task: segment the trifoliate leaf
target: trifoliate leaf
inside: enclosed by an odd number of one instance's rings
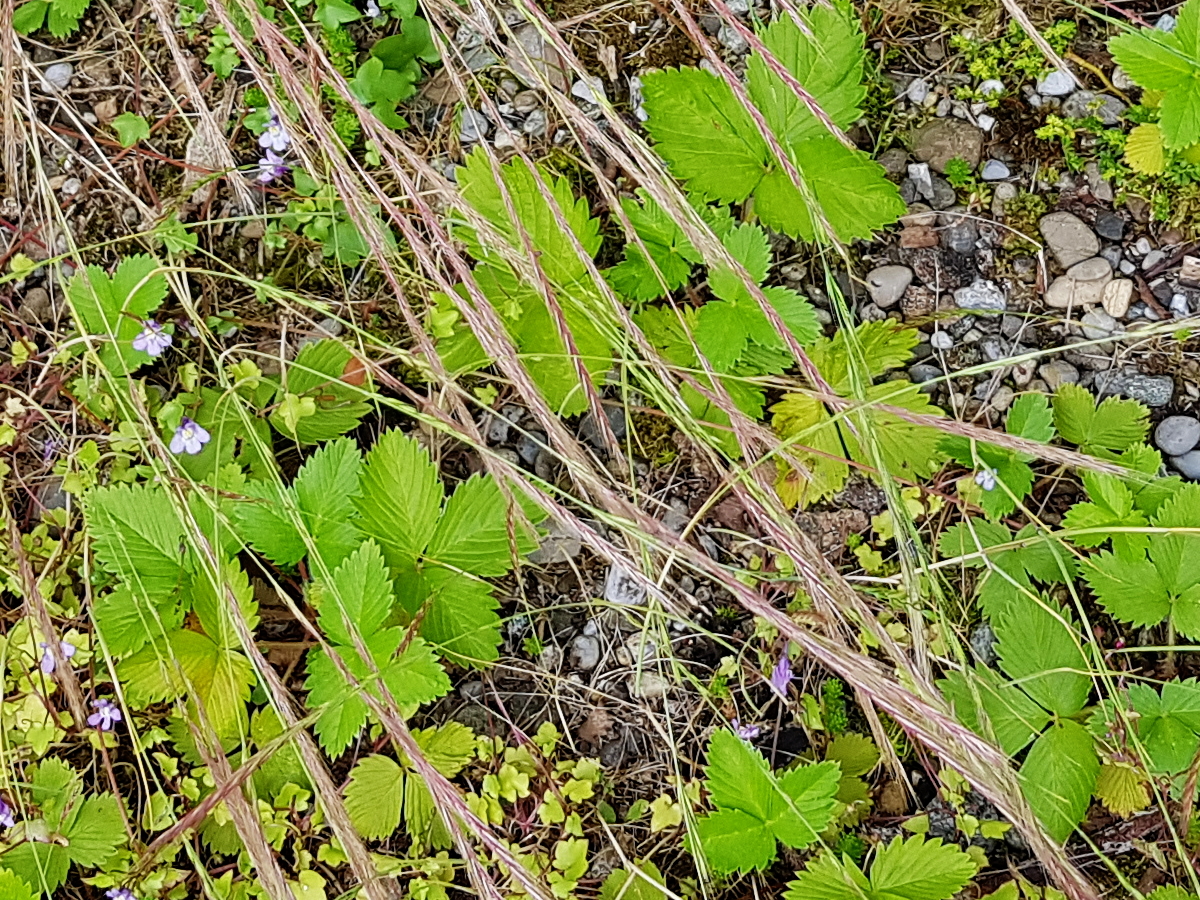
[[[784,900],[948,900],[966,885],[978,868],[974,860],[954,844],[943,845],[941,839],[926,840],[921,834],[906,839],[899,837],[876,849],[868,877],[847,855],[840,862],[832,852],[824,853],[810,864],[788,887]]]
[[[1110,397],[1105,399],[1097,406],[1094,397],[1086,389],[1074,384],[1063,384],[1053,397],[1055,423],[1059,432],[1064,439],[1077,445],[1087,453],[1096,449],[1120,451],[1145,439],[1149,426],[1146,407],[1136,401]]]
[[[711,739],[708,752],[707,785],[717,811],[697,819],[695,834],[708,861],[715,871],[724,873],[762,869],[775,858],[777,840],[790,847],[801,848],[810,845],[828,825],[834,809],[834,798],[841,775],[837,764],[827,763],[801,766],[777,776],[770,771],[762,755],[731,733],[719,730]]]
[[[1111,39],[1108,45],[1115,61],[1143,88],[1164,92],[1161,100],[1159,121],[1165,147],[1171,150],[1183,149],[1200,141],[1200,51],[1190,39],[1191,27],[1184,27],[1182,35],[1151,28],[1127,32]],[[1187,6],[1178,21],[1184,21]]]
[[[1166,170],[1166,151],[1160,126],[1156,123],[1143,123],[1132,129],[1126,137],[1124,153],[1124,162],[1136,172],[1147,175],[1160,175]]]
[[[1050,836],[1057,841],[1064,842],[1084,816],[1095,788],[1100,767],[1091,736],[1084,727],[1071,720],[1058,720],[1034,744],[1020,770],[1020,777],[1027,800]]]
[[[168,284],[157,260],[147,254],[125,256],[110,278],[100,266],[89,266],[77,273],[69,282],[67,295],[80,332],[100,338],[99,358],[105,368],[114,373],[132,372],[154,359],[148,352],[133,349],[132,341],[145,327],[143,323],[160,305],[168,293]]]
[[[150,129],[145,117],[131,112],[125,112],[113,119],[111,125],[118,135],[118,140],[122,147],[128,148],[150,136]]]
[[[360,760],[350,772],[349,782],[344,793],[346,809],[357,832],[366,839],[382,839],[390,836],[399,828],[404,797],[405,772],[397,762],[383,755],[372,755]]]
[[[1147,807],[1150,801],[1149,785],[1144,776],[1127,763],[1104,763],[1100,768],[1095,790],[1096,797],[1114,814],[1124,818]]]
[[[1083,575],[1099,601],[1114,618],[1141,626],[1154,625],[1169,617],[1178,633],[1193,639],[1200,639],[1200,535],[1184,534],[1155,534],[1149,536],[1148,557],[1132,558],[1105,552],[1090,558],[1084,568]]]
[[[1064,610],[1048,598],[1030,597],[1022,594],[1017,596],[992,622],[997,638],[996,651],[1003,671],[1011,678],[1019,682],[1021,689],[1045,708],[1060,716],[1072,716],[1084,707],[1091,690],[1090,670],[1083,652],[1078,631]]]
[[[359,495],[353,501],[360,514],[359,528],[378,542],[389,565],[394,569],[410,566],[425,549],[436,528],[444,493],[437,471],[425,449],[397,428],[383,433],[367,455],[361,474]]]
[[[630,241],[625,244],[625,260],[605,273],[615,290],[633,300],[651,300],[685,284],[694,265],[703,260],[674,219],[643,189],[637,189],[637,199],[629,198],[622,199],[622,208],[645,247],[645,252],[636,242]]]

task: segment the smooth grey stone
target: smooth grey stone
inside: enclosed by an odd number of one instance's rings
[[[1171,458],[1172,465],[1183,475],[1187,478],[1193,480],[1200,480],[1200,450],[1193,450],[1183,455]]]
[[[1169,456],[1182,456],[1195,448],[1200,441],[1200,420],[1190,416],[1177,415],[1168,417],[1158,424],[1154,432],[1154,441],[1157,447]]]

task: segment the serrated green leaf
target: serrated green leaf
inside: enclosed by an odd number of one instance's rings
[[[1091,690],[1090,670],[1075,626],[1062,608],[1049,599],[1020,595],[992,621],[997,638],[996,650],[1002,670],[1044,708],[1060,716],[1071,716],[1083,709]]]
[[[362,459],[357,446],[349,439],[338,439],[326,443],[311,456],[300,469],[292,486],[303,519],[311,535],[317,553],[327,568],[337,567],[358,546],[359,538],[354,523],[355,512],[354,501],[358,494]]]
[[[88,868],[98,867],[108,860],[126,841],[125,825],[116,798],[110,794],[101,794],[89,797],[74,811],[67,826],[64,830],[67,854],[75,864]]]
[[[867,774],[877,765],[880,757],[879,749],[871,739],[859,734],[848,732],[837,736],[831,741],[825,752],[825,760],[838,763],[843,778],[856,778]]]
[[[30,0],[16,7],[12,15],[12,25],[15,32],[24,35],[30,34],[43,26],[50,7],[48,0]]]
[[[33,888],[13,872],[5,869],[0,869],[0,895],[7,900],[36,900]]]
[[[1050,721],[1051,716],[1017,686],[1006,681],[989,668],[977,667],[963,672],[952,672],[937,683],[952,706],[959,720],[974,732],[992,740],[1009,756],[1017,754],[1035,738]]]
[[[1054,416],[1047,395],[1039,393],[1027,393],[1020,396],[1012,405],[1006,423],[1006,430],[1011,434],[1047,443],[1055,437]]]
[[[158,601],[147,600],[123,584],[95,600],[92,607],[92,619],[109,654],[118,657],[135,653],[152,640],[159,641],[165,640],[166,635],[183,625],[184,610],[177,596]]]
[[[1163,92],[1159,120],[1164,146],[1171,150],[1179,150],[1200,142],[1200,55],[1189,23],[1181,33],[1177,22],[1176,33],[1169,34],[1155,29],[1144,29],[1124,33],[1109,40],[1109,48],[1116,62],[1143,88]],[[1185,5],[1181,20],[1194,15]]]
[[[1085,815],[1096,785],[1100,767],[1091,737],[1081,725],[1069,720],[1060,720],[1052,725],[1034,744],[1020,769],[1020,778],[1027,799],[1048,833],[1055,841],[1064,842]]]
[[[320,591],[319,622],[327,637],[335,643],[350,647],[381,629],[391,612],[393,603],[393,588],[380,549],[374,541],[368,540],[342,562],[332,575],[329,583]]]
[[[397,762],[383,755],[373,755],[361,759],[351,771],[344,794],[346,810],[357,832],[363,837],[369,839],[381,839],[389,837],[399,828],[402,812],[405,784],[405,772]]]
[[[766,234],[761,227],[746,222],[731,230],[723,239],[724,248],[741,264],[755,284],[762,283],[769,271],[771,255],[769,242]],[[739,276],[732,267],[718,262],[709,269],[709,286],[715,295],[725,300],[734,301],[749,297],[743,277]]]
[[[300,514],[293,493],[273,482],[251,482],[244,490],[244,500],[235,506],[235,513],[242,534],[253,549],[280,567],[289,568],[299,562],[307,553],[307,546],[294,521]]]
[[[1163,684],[1161,696],[1148,685],[1134,684],[1128,688],[1129,698],[1137,715],[1135,725],[1138,735],[1147,754],[1151,772],[1175,775],[1183,772],[1190,766],[1200,744],[1200,688],[1193,678],[1183,682],[1167,682]]]
[[[653,299],[686,283],[694,264],[701,262],[701,258],[674,219],[643,189],[638,188],[636,198],[622,199],[622,208],[646,249],[631,241],[624,246],[625,260],[605,273],[614,289],[631,299],[644,301]]]
[[[739,102],[728,84],[713,74],[696,68],[681,68],[649,73],[642,78],[644,107],[649,116],[645,127],[657,143],[656,149],[670,164],[676,176],[687,182],[691,190],[711,198],[727,202],[742,202],[760,185],[771,151],[750,115]]]
[[[1142,123],[1131,130],[1126,138],[1124,150],[1124,162],[1136,172],[1147,175],[1159,175],[1165,171],[1167,161],[1163,135],[1158,123]]]
[[[85,496],[85,510],[97,560],[104,569],[119,577],[142,596],[159,600],[169,598],[183,584],[185,557],[182,547],[184,532],[179,516],[167,493],[160,486],[145,484],[96,487]]]
[[[801,766],[777,776],[770,772],[762,755],[728,731],[718,731],[709,742],[707,784],[717,812],[698,818],[695,833],[709,862],[716,872],[749,871],[764,868],[775,857],[775,840],[794,848],[802,848],[814,842],[831,820],[841,773],[836,763],[824,763]]]
[[[1111,397],[1104,399],[1097,407],[1094,396],[1085,389],[1075,384],[1065,384],[1054,394],[1053,405],[1056,428],[1064,439],[1079,446],[1086,451],[1096,449],[1119,451],[1144,440],[1149,427],[1146,407],[1135,401]]]
[[[252,632],[258,625],[258,605],[246,574],[237,561],[227,561],[222,567],[220,578],[216,579],[206,572],[198,573],[193,577],[190,588],[192,607],[206,634],[220,647],[226,649],[237,649],[241,647],[241,641],[229,610],[230,599],[234,600]]]
[[[839,330],[833,337],[819,340],[807,351],[810,357],[834,392],[844,395],[849,394],[854,386],[851,376],[852,357],[850,347],[852,343],[860,349],[863,365],[862,378],[872,381],[892,370],[907,365],[912,355],[912,351],[920,339],[920,333],[914,329],[899,327],[893,322],[885,320],[876,322],[865,322],[851,330]]]
[[[113,119],[111,124],[118,136],[118,140],[122,147],[128,148],[150,136],[150,129],[145,117],[131,112],[125,112]]]
[[[359,514],[359,529],[379,543],[390,567],[397,569],[410,566],[425,549],[435,531],[444,493],[438,474],[425,449],[397,428],[383,433],[368,454],[361,472],[359,496],[353,499]]]
[[[74,805],[82,790],[82,784],[79,776],[69,763],[61,759],[47,758],[39,763],[30,773],[31,799],[52,828],[60,829],[63,818]]]
[[[1134,507],[1133,493],[1126,484],[1116,477],[1092,472],[1084,472],[1083,477],[1084,485],[1092,502],[1080,502],[1073,505],[1064,517],[1062,526],[1069,531],[1084,529],[1101,529],[1091,534],[1072,535],[1071,540],[1080,547],[1098,547],[1111,538],[1114,551],[1121,557],[1135,559],[1141,557],[1149,543],[1149,534],[1109,530],[1111,529],[1144,527],[1148,524],[1145,515]]]
[[[44,892],[41,896],[53,896],[53,892],[61,885],[66,882],[71,862],[66,849],[57,845],[30,841],[17,845],[0,856],[0,866],[11,871],[22,881]]]
[[[839,861],[833,853],[825,852],[809,865],[788,888],[784,895],[785,900],[947,900],[961,889],[978,870],[975,861],[955,845],[943,845],[941,839],[926,840],[923,836],[915,835],[906,840],[899,836],[876,850],[868,878],[848,856]]]
[[[496,611],[499,605],[487,583],[441,566],[431,565],[420,572],[402,573],[397,580],[398,600],[411,617],[423,612],[420,632],[440,653],[463,665],[477,667],[497,659],[500,640],[500,621]]]
[[[448,499],[425,554],[429,560],[453,568],[458,568],[481,577],[500,577],[513,567],[513,550],[522,556],[533,551],[537,545],[517,515],[512,522],[513,544],[510,548],[508,504],[494,477],[475,475],[460,485]]]
[[[149,354],[132,348],[132,341],[143,329],[143,322],[164,300],[168,291],[168,284],[157,260],[145,253],[125,257],[111,277],[99,266],[89,266],[77,273],[69,283],[67,293],[80,332],[109,340],[99,350],[100,361],[110,371],[117,373],[133,371],[154,359]]]

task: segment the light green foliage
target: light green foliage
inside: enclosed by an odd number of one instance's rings
[[[1009,683],[982,667],[951,674],[939,684],[961,720],[969,727],[995,740],[1007,754],[1014,754],[1033,742],[1019,773],[1027,799],[1050,836],[1063,842],[1085,815],[1101,768],[1089,733],[1073,719],[1084,709],[1091,691],[1091,681],[1078,630],[1062,608],[1048,599],[1018,594],[992,619],[1000,668],[1013,681]]]
[[[18,34],[27,35],[45,27],[54,38],[63,38],[73,34],[79,27],[79,22],[90,6],[90,0],[28,0],[13,11],[12,20],[12,27]]]
[[[921,835],[906,839],[898,837],[875,850],[868,875],[846,854],[839,860],[835,854],[826,851],[792,882],[784,896],[785,900],[948,900],[966,885],[977,869],[975,861],[955,845],[943,845],[940,839],[926,840]]]
[[[1083,575],[1105,610],[1116,619],[1139,626],[1151,626],[1167,618],[1176,632],[1192,639],[1200,639],[1200,533],[1156,533],[1134,536],[1119,546],[1114,539],[1115,553],[1106,551],[1088,559],[1083,567]],[[1188,485],[1159,507],[1151,522],[1158,529],[1194,529],[1200,527],[1200,487]]]
[[[712,388],[712,380],[703,370],[697,347],[736,405],[744,414],[758,419],[765,401],[765,390],[748,379],[784,372],[794,361],[782,336],[778,333],[743,280],[731,266],[715,265],[709,269],[709,286],[716,298],[680,314],[666,307],[650,307],[634,317],[648,339],[671,363],[692,373],[702,387]],[[765,233],[759,226],[747,224],[724,228],[723,245],[745,269],[753,283],[759,284],[767,279],[770,262],[769,242]],[[762,294],[796,341],[804,345],[819,336],[821,330],[809,301],[791,289],[777,286],[763,286]],[[706,423],[724,451],[733,457],[741,454],[735,437],[729,429],[730,417],[705,395],[684,383],[680,392],[697,422]]]
[[[364,401],[362,390],[341,380],[348,364],[353,358],[351,351],[343,342],[331,338],[307,344],[287,369],[275,398],[278,407],[271,417],[271,424],[283,434],[302,443],[315,443],[333,438],[352,430],[371,409],[371,405]]]
[[[996,485],[987,491],[969,477],[959,484],[960,494],[981,507],[990,519],[996,520],[1012,513],[1033,487],[1034,478],[1030,463],[1034,461],[1033,456],[994,445],[951,435],[942,441],[942,449],[953,459],[963,465],[979,470],[987,469],[995,476]],[[1006,430],[1009,434],[1046,443],[1052,441],[1056,433],[1049,401],[1044,394],[1023,394],[1012,406],[1006,422]]]
[[[300,168],[292,171],[295,191],[303,199],[290,201],[286,211],[279,220],[281,226],[321,244],[325,258],[333,258],[341,266],[357,266],[371,255],[372,250],[333,185],[322,183]],[[373,219],[373,229],[379,236],[385,251],[390,252],[396,249],[395,235],[380,217],[378,206],[370,206],[369,211]]]
[[[169,292],[166,277],[159,269],[159,263],[152,256],[141,254],[124,258],[110,277],[100,266],[88,266],[74,276],[68,285],[68,295],[79,332],[97,337],[99,359],[106,369],[117,375],[131,372],[154,359],[147,352],[132,349],[132,341],[143,329],[142,321],[158,308]]]
[[[47,842],[29,841],[18,844],[0,855],[0,869],[7,869],[25,884],[51,892],[66,881],[71,864],[86,868],[96,868],[109,859],[126,842],[126,833],[116,798],[110,794],[96,794],[84,797],[80,777],[68,763],[57,759],[46,759],[31,770],[30,781],[31,800],[36,808],[26,826],[31,833],[45,833]]]
[[[1138,683],[1129,685],[1126,694],[1128,712],[1124,719],[1118,717],[1115,702],[1111,700],[1101,704],[1088,722],[1094,734],[1104,739],[1109,732],[1125,735],[1124,743],[1134,750],[1139,747],[1144,753],[1148,771],[1153,774],[1179,775],[1189,768],[1200,746],[1200,686],[1194,678],[1181,681],[1169,681],[1162,684],[1160,692],[1148,684]]]
[[[1071,534],[1071,541],[1081,547],[1099,547],[1111,539],[1114,552],[1123,558],[1135,561],[1142,558],[1151,541],[1146,533],[1119,531],[1114,529],[1147,527],[1149,521],[1145,512],[1139,507],[1134,492],[1127,483],[1114,476],[1088,471],[1081,475],[1089,500],[1075,503],[1063,518],[1063,527],[1068,530],[1097,529],[1091,534]]]
[[[450,838],[439,816],[425,782],[408,761],[399,763],[387,757],[376,755],[361,759],[351,772],[345,795],[347,810],[356,829],[364,838],[375,839],[390,837],[399,827],[403,818],[407,835],[421,847],[444,848],[450,846]],[[449,779],[456,777],[475,755],[475,735],[460,723],[450,722],[438,728],[415,730],[413,734],[427,760],[443,776]]]
[[[507,259],[529,259],[526,240],[550,284],[584,368],[594,383],[612,366],[612,346],[595,321],[601,307],[595,286],[569,235],[573,235],[587,255],[594,256],[601,244],[598,221],[590,217],[586,200],[576,200],[567,179],[554,177],[539,166],[535,172],[518,158],[499,168],[504,191],[494,177],[487,155],[479,148],[470,154],[457,175],[463,200],[490,225],[491,235],[464,224],[455,231],[479,262],[473,273],[479,288],[497,312],[521,355],[529,374],[551,407],[561,415],[574,415],[587,409],[587,398],[580,381],[578,366],[568,350],[541,292],[508,263]],[[442,297],[436,310],[434,327],[443,361],[452,371],[468,371],[482,367],[490,361],[449,297]],[[516,217],[508,215],[504,190],[509,195]],[[558,225],[554,209],[566,221],[569,232]],[[457,303],[472,305],[464,288]],[[544,189],[553,200],[554,208],[541,193]]]
[[[12,871],[0,868],[0,895],[9,900],[36,900],[36,896],[30,886]]]
[[[1164,147],[1169,150],[1178,150],[1200,142],[1200,2],[1190,0],[1178,11],[1176,28],[1171,34],[1152,28],[1128,31],[1111,39],[1108,45],[1114,59],[1136,83],[1145,89],[1162,92],[1159,121]]]
[[[647,861],[643,861],[638,864],[639,873],[623,869],[617,869],[611,872],[605,880],[600,889],[599,900],[666,900],[670,895],[657,885],[663,884],[663,876],[655,865]]]
[[[1036,79],[1049,72],[1051,67],[1042,51],[1016,20],[1011,20],[1003,34],[994,39],[985,39],[966,33],[957,33],[950,36],[950,47],[961,52],[967,63],[968,72],[978,81],[999,80],[1006,82],[1012,90],[1018,86],[1013,82],[1020,79]],[[1077,30],[1076,22],[1069,20],[1059,20],[1052,24],[1042,35],[1057,53],[1064,53],[1074,41]]]
[[[1064,384],[1053,396],[1054,423],[1063,439],[1079,446],[1082,451],[1107,458],[1135,444],[1143,442],[1149,427],[1146,408],[1136,401],[1109,397],[1098,404],[1092,394],[1078,385]]]
[[[369,709],[363,693],[381,698],[378,680],[402,710],[414,710],[417,705],[436,699],[448,691],[451,683],[426,642],[418,637],[407,640],[404,627],[385,627],[394,606],[392,584],[378,546],[369,540],[340,564],[328,584],[319,585],[319,624],[333,645],[333,652],[358,685],[350,683],[326,650],[313,648],[307,658],[309,705],[321,711],[314,728],[324,749],[333,756],[340,755],[361,731],[367,720]]]
[[[728,731],[717,731],[709,743],[706,786],[716,811],[699,818],[696,823],[693,842],[695,852],[702,851],[709,864],[718,873],[745,872],[764,869],[777,857],[777,841],[796,849],[809,846],[828,825],[832,817],[841,773],[837,764],[829,762],[802,766],[778,774],[772,773],[763,755]]]
[[[765,225],[803,240],[864,238],[904,213],[904,205],[879,166],[864,154],[841,143],[788,84],[755,52],[748,60],[746,91],[805,184],[800,189],[793,183],[761,129],[727,82],[706,71],[688,68],[650,73],[644,79],[646,128],[657,142],[656,149],[693,191],[719,201],[740,203],[754,197],[754,211]],[[848,4],[821,4],[801,13],[805,29],[784,15],[761,33],[762,42],[839,128],[846,128],[858,118],[865,91],[863,84],[863,34]],[[821,220],[828,223],[832,235],[827,234]]]
[[[702,257],[669,213],[665,210],[643,189],[638,188],[636,198],[623,198],[622,209],[645,248],[632,240],[625,244],[623,261],[604,273],[616,291],[635,301],[652,300],[680,287],[686,283],[694,265],[702,263]]]
[[[118,136],[118,140],[122,146],[128,148],[150,136],[149,125],[144,117],[130,112],[125,112],[115,118],[111,123]]]
[[[941,449],[942,433],[931,427],[915,425],[875,406],[885,404],[925,415],[943,415],[914,384],[902,378],[873,385],[869,382],[906,362],[919,336],[913,329],[896,328],[891,322],[867,322],[854,329],[852,338],[844,329],[831,338],[820,339],[808,349],[808,356],[836,395],[854,397],[857,391],[850,370],[853,346],[861,346],[863,387],[861,406],[836,420],[824,402],[807,394],[791,393],[772,408],[774,429],[783,439],[796,442],[786,451],[798,468],[783,474],[777,487],[788,505],[813,503],[838,491],[851,474],[847,458],[873,467],[875,458],[862,438],[874,442],[890,477],[918,479],[933,473],[944,457]]]
[[[421,635],[437,647],[439,652],[467,665],[480,665],[496,658],[499,640],[497,606],[489,585],[479,577],[496,577],[507,573],[519,557],[533,550],[535,543],[520,521],[513,523],[514,546],[509,546],[509,504],[493,478],[474,476],[447,498],[426,450],[399,431],[386,432],[367,456],[355,505],[359,513],[358,528],[379,543],[391,572],[396,576],[399,606],[410,619],[421,615]]]

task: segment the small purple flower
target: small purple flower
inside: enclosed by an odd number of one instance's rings
[[[12,809],[3,799],[0,799],[0,825],[9,828],[15,827],[15,821]]]
[[[382,17],[382,11],[376,0],[367,0],[366,7],[366,15],[372,19],[378,19]]]
[[[44,651],[40,661],[40,667],[42,672],[48,675],[54,673],[56,666],[56,661],[48,643],[44,642],[39,642],[39,647]],[[75,655],[77,648],[73,645],[65,641],[59,641],[60,652],[63,658],[69,660]]]
[[[292,143],[292,139],[279,120],[276,112],[272,109],[270,118],[264,132],[258,136],[258,143],[260,147],[265,149],[269,148],[277,153],[283,153],[287,151]]]
[[[263,156],[258,162],[259,172],[256,180],[263,184],[269,184],[274,180],[282,177],[291,171],[291,166],[285,163],[284,158],[277,153],[273,149],[267,148]]]
[[[736,736],[743,740],[748,742],[754,740],[760,735],[761,731],[760,727],[752,724],[742,725],[737,717],[731,720],[731,725]]]
[[[106,892],[106,897],[112,900],[137,900],[134,894],[129,888],[113,888]]]
[[[986,467],[977,472],[974,478],[975,483],[985,491],[993,491],[997,484],[996,470]]]
[[[198,455],[211,438],[209,432],[189,418],[184,417],[171,440],[169,447],[172,453],[177,454],[186,453],[190,455]]]
[[[110,700],[102,698],[93,701],[93,707],[98,711],[87,718],[88,726],[96,727],[105,732],[112,731],[115,723],[122,721],[123,717],[121,711]]]
[[[787,689],[793,678],[792,666],[785,649],[778,662],[772,671],[768,681],[771,688],[783,699],[787,699]]]
[[[164,331],[162,325],[151,320],[144,320],[143,325],[143,330],[133,339],[132,346],[134,350],[145,352],[152,357],[156,357],[162,354],[172,343],[172,336]]]

